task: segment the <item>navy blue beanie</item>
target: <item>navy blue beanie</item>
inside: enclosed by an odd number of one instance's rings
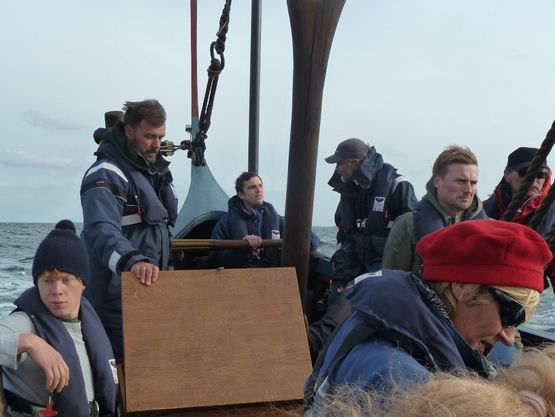
[[[35,254],[32,269],[33,281],[36,286],[38,277],[42,272],[56,269],[60,271],[72,274],[82,279],[85,284],[89,274],[89,260],[87,252],[83,244],[77,235],[75,225],[69,220],[61,220],[56,224],[55,229],[50,232],[40,244]]]

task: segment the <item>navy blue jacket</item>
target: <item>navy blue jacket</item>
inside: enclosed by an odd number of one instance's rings
[[[416,240],[418,241],[423,237],[446,226],[444,222],[444,217],[430,201],[426,199],[422,199],[416,206],[413,212],[414,214],[414,221]],[[487,219],[489,218],[484,209],[480,209],[473,212],[468,216],[462,218],[462,220],[472,220]]]
[[[431,372],[454,370],[466,373],[469,368],[487,376],[488,371],[487,362],[479,352],[473,350],[452,325],[439,297],[417,276],[404,271],[383,270],[357,278],[348,295],[353,311],[331,341],[318,374],[316,388],[315,405],[335,386],[349,384],[384,392],[390,389],[392,383],[407,386],[425,381]],[[362,324],[370,325],[376,329],[369,337],[332,363],[337,351],[356,326]]]
[[[228,202],[228,213],[224,214],[216,224],[212,232],[211,239],[240,240],[247,235],[256,235],[264,239],[272,239],[272,230],[279,231],[279,237],[283,239],[284,222],[270,203],[266,202],[258,209],[251,213],[247,213],[243,208],[240,198],[236,194]],[[215,267],[241,267],[264,266],[280,266],[281,252],[278,248],[268,248],[261,250],[257,258],[249,247],[244,249],[228,249],[220,251],[211,251],[209,257],[210,263]]]
[[[118,363],[122,358],[121,321],[121,272],[128,271],[136,262],[143,261],[156,265],[163,270],[167,269],[170,257],[170,233],[169,226],[173,225],[177,215],[177,199],[167,162],[160,155],[154,164],[149,164],[131,148],[124,132],[123,124],[119,122],[111,129],[98,129],[93,136],[100,145],[96,153],[97,160],[87,171],[81,183],[81,201],[84,225],[82,239],[89,253],[91,266],[91,276],[84,294],[92,303],[103,323],[112,342]]]
[[[335,221],[338,228],[337,241],[340,246],[331,259],[334,265],[334,279],[347,282],[364,272],[375,271],[381,268],[384,247],[388,236],[392,221],[400,215],[413,209],[417,202],[412,184],[391,165],[383,162],[382,156],[372,147],[357,170],[353,174],[352,180],[344,184],[336,171],[328,183],[341,196],[335,215]]]
[[[42,302],[37,287],[32,287],[24,292],[14,303],[20,310],[26,313],[34,324],[37,334],[61,354],[70,370],[69,385],[54,396],[54,407],[61,416],[84,417],[89,417],[88,404],[82,372],[75,346],[70,335],[59,319],[53,316]],[[100,417],[110,417],[115,415],[116,386],[112,372],[115,368],[114,356],[107,336],[99,319],[90,303],[85,298],[81,298],[81,304],[79,314],[83,336],[93,374],[95,393],[95,400],[99,403]]]

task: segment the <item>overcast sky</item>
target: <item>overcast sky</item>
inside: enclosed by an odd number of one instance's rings
[[[479,196],[485,198],[499,181],[508,154],[518,146],[539,147],[555,116],[555,2],[547,0],[525,2],[513,0],[467,1],[434,0],[347,0],[336,32],[329,61],[324,95],[313,225],[332,225],[338,197],[326,184],[334,168],[323,161],[343,138],[357,137],[367,141],[413,183],[418,197],[422,196],[435,157],[448,144],[468,145],[479,159]],[[0,67],[2,144],[0,155],[0,222],[54,222],[62,218],[82,221],[79,194],[80,179],[94,159],[95,144],[91,136],[96,127],[102,126],[104,111],[120,109],[124,101],[158,98],[168,112],[167,138],[179,142],[187,137],[184,127],[190,123],[189,8],[187,1],[23,0],[3,3],[0,25],[2,60]],[[260,174],[265,183],[266,199],[284,213],[292,86],[292,58],[291,35],[286,0],[263,0],[260,138]],[[220,78],[205,157],[223,189],[232,194],[234,178],[247,166],[250,1],[233,0],[226,52],[226,67]],[[215,35],[224,0],[200,0],[199,5],[199,93],[203,96],[209,59],[208,48]],[[179,198],[183,203],[189,187],[190,163],[183,151],[170,158]]]

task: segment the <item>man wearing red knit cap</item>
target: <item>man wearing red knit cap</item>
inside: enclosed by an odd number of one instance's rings
[[[334,388],[346,384],[383,392],[389,391],[392,386],[408,387],[425,381],[431,372],[455,370],[465,375],[469,370],[488,376],[490,368],[485,356],[497,341],[509,346],[514,343],[514,327],[530,320],[536,309],[543,286],[544,267],[553,257],[543,237],[529,228],[520,224],[491,220],[476,220],[461,223],[441,229],[422,238],[415,249],[424,261],[422,274],[387,269],[357,277],[347,292],[353,311],[322,352],[306,385],[305,400],[308,407],[317,407]]]

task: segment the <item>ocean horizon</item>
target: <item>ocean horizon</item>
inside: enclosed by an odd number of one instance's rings
[[[54,227],[56,223],[14,223],[2,222],[0,226],[0,317],[7,315],[15,308],[13,301],[26,289],[33,285],[31,270],[35,251],[41,241]],[[542,293],[540,304],[532,320],[527,324],[530,328],[547,332],[555,335],[555,297],[552,287]],[[336,227],[322,227],[314,226],[313,231],[319,236],[321,243],[319,251],[325,255],[331,256],[336,249]],[[74,223],[79,234],[82,229],[82,223]]]

